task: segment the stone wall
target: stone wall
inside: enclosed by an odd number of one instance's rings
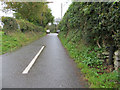
[[[115,70],[118,70],[120,67],[120,49],[116,51],[115,50],[113,57],[113,59],[114,65],[113,65]],[[109,62],[109,52],[103,52],[103,53],[98,55],[99,59],[102,60],[103,60],[103,61],[107,66]]]
[[[120,67],[120,49],[118,50],[113,54],[115,54],[114,57],[114,66],[115,70],[118,70]]]

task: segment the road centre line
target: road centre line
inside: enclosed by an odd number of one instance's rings
[[[33,65],[40,54],[41,53],[45,46],[42,46],[42,47],[36,55],[29,64],[22,73],[23,74],[28,74],[29,71]]]

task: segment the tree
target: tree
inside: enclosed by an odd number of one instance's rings
[[[8,9],[15,11],[14,16],[18,19],[24,19],[29,21],[37,25],[46,26],[49,22],[53,22],[54,18],[51,13],[51,11],[48,7],[48,5],[44,2],[6,2],[7,6],[4,10],[10,10]]]

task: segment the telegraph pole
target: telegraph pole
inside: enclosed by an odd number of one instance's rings
[[[61,4],[61,20],[62,18],[62,9],[63,7],[61,2]]]
[[[62,3],[61,4],[61,18],[62,20],[63,13],[63,9],[64,5],[65,5],[69,2],[64,2]]]

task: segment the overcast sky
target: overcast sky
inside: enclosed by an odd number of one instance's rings
[[[49,8],[51,8],[53,16],[55,16],[55,18],[61,18],[61,2],[62,4],[62,12],[63,10],[62,15],[63,16],[71,3],[72,3],[71,0],[47,0],[49,1],[53,1],[53,3],[48,4]]]
[[[62,15],[63,16],[66,11],[71,3],[71,0],[46,0],[48,1],[52,1],[53,3],[48,4],[49,7],[52,11],[52,15],[56,18],[61,18],[61,2],[62,4],[62,8],[63,6],[62,12],[63,10]],[[0,0],[0,26],[1,24],[1,18],[2,16],[6,16],[13,17],[13,12],[12,11],[5,13],[2,11],[3,7],[2,3],[1,2]]]
[[[6,16],[13,17],[13,13],[14,12],[10,11],[6,13],[2,11],[4,6],[1,2],[0,0],[0,27],[2,25],[1,18],[2,16]]]

